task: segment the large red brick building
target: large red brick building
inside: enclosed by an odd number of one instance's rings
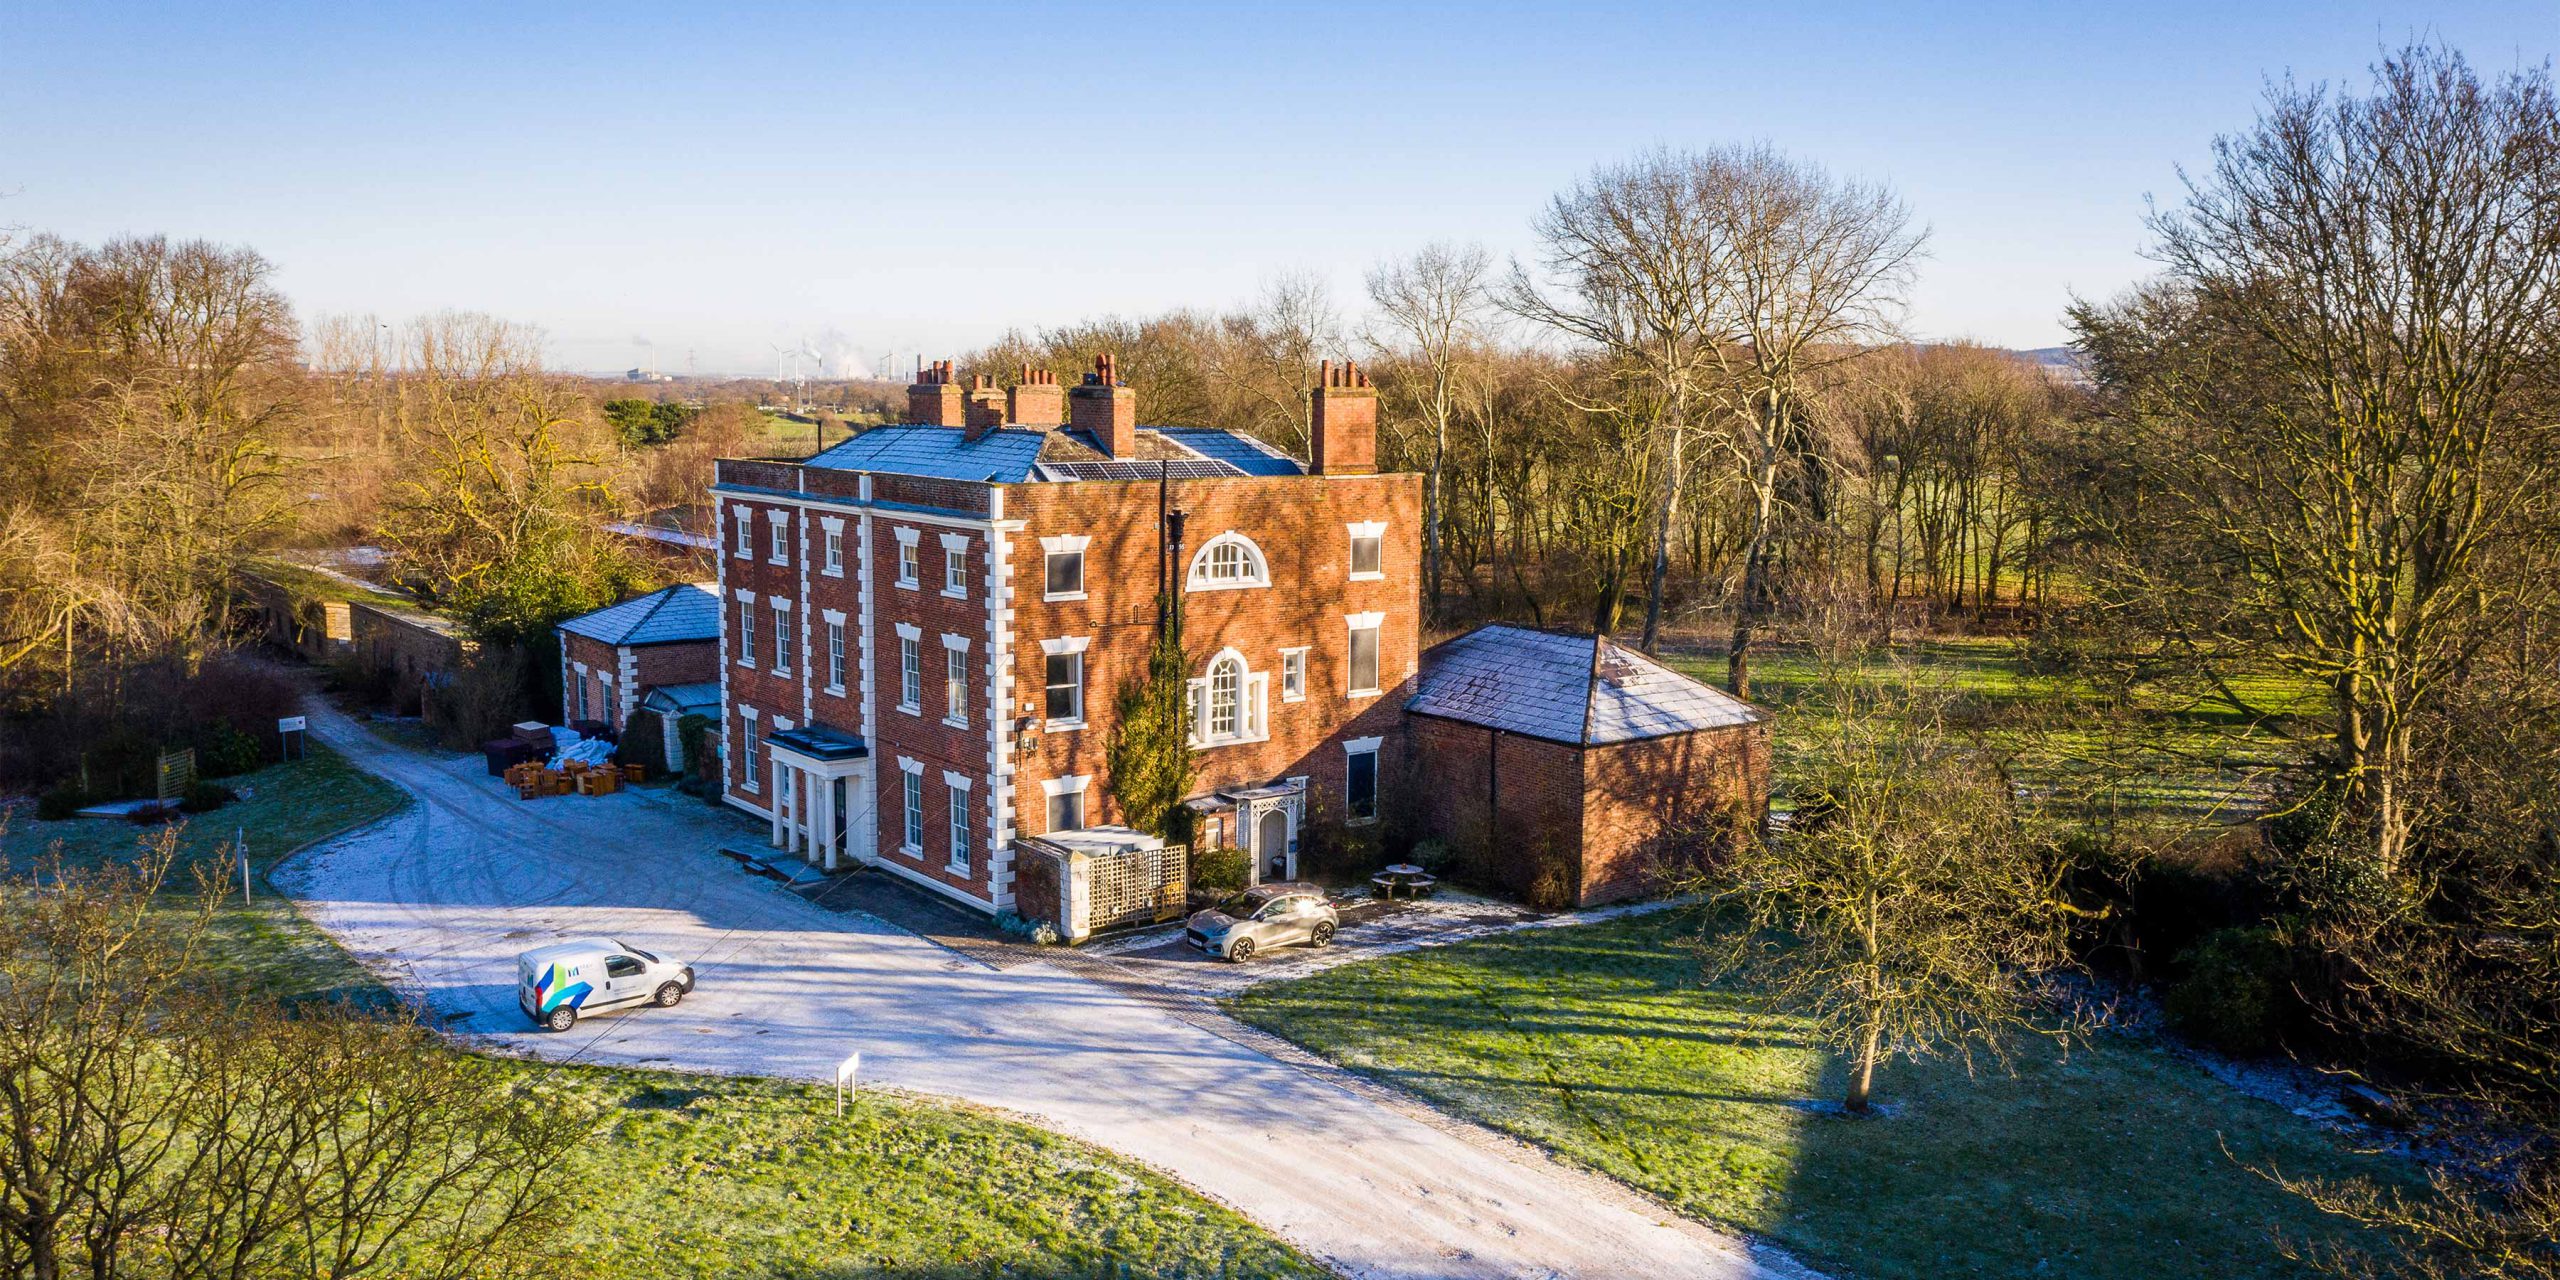
[[[956,384],[946,363],[910,387],[908,423],[870,429],[802,462],[722,460],[716,478],[722,702],[727,802],[769,820],[775,843],[828,867],[872,863],[986,911],[1012,904],[1014,838],[1117,821],[1104,764],[1118,692],[1143,673],[1164,575],[1180,599],[1190,684],[1196,808],[1210,825],[1202,839],[1247,849],[1258,874],[1296,875],[1299,838],[1316,812],[1362,823],[1403,802],[1404,715],[1418,649],[1420,478],[1376,472],[1376,394],[1353,366],[1328,367],[1314,399],[1311,457],[1302,462],[1229,430],[1138,426],[1137,398],[1106,358],[1074,389],[1034,370],[1009,390]]]

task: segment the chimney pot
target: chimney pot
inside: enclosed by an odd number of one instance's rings
[[[1353,361],[1345,360],[1338,369],[1329,360],[1321,363],[1319,385],[1313,392],[1311,411],[1310,470],[1321,475],[1375,474],[1376,468],[1377,395]]]
[[[1113,458],[1128,458],[1135,455],[1136,393],[1118,382],[1115,357],[1107,352],[1097,357],[1094,370],[1068,395],[1071,425],[1091,436],[1096,445]]]
[[[908,419],[911,423],[944,427],[963,427],[967,421],[962,389],[953,384],[951,361],[938,361],[920,368],[916,382],[908,388],[909,404]]]
[[[1065,397],[1054,373],[1025,363],[1020,367],[1016,385],[1007,393],[1007,415],[1010,422],[1019,426],[1047,429],[1061,425],[1065,419]]]

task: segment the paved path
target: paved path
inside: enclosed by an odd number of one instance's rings
[[[297,856],[271,877],[357,956],[443,1017],[449,1029],[516,1052],[609,1063],[823,1079],[849,1050],[861,1051],[865,1079],[1010,1109],[1156,1166],[1225,1202],[1348,1275],[1359,1277],[1618,1277],[1683,1280],[1770,1275],[1735,1242],[1509,1140],[1255,1047],[1269,1042],[1198,1014],[1045,962],[997,972],[870,917],[824,911],[718,856],[716,846],[756,837],[737,817],[665,792],[518,802],[471,757],[424,756],[392,746],[315,701],[312,731],[363,766],[402,785],[422,801],[401,815]],[[513,955],[544,940],[606,933],[698,964],[700,989],[679,1008],[598,1016],[563,1036],[530,1030],[513,1000]]]

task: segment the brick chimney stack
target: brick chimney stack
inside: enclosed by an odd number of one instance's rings
[[[1014,425],[1039,429],[1055,428],[1064,422],[1065,393],[1053,372],[1033,367],[1026,363],[1020,367],[1017,384],[1008,392],[1007,420]]]
[[[966,422],[961,388],[953,382],[952,361],[937,361],[919,370],[916,382],[908,388],[909,401],[908,422],[918,424],[958,428]]]
[[[1311,418],[1311,471],[1319,475],[1358,475],[1375,474],[1378,398],[1366,374],[1347,359],[1338,367],[1326,360],[1320,368],[1320,384],[1313,394]]]
[[[1095,370],[1068,394],[1071,425],[1087,433],[1104,452],[1117,459],[1135,456],[1136,400],[1134,391],[1122,385],[1117,377],[1115,357],[1107,353],[1097,356]]]
[[[1006,394],[995,386],[992,378],[984,374],[972,375],[965,397],[964,418],[964,438],[970,441],[980,439],[989,431],[1004,424],[1006,417]]]

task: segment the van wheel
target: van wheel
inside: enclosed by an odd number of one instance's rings
[[[674,1008],[683,998],[684,992],[681,984],[676,982],[666,982],[656,989],[653,999],[657,1006],[663,1008]]]
[[[1317,923],[1311,931],[1310,940],[1312,946],[1319,948],[1329,946],[1334,939],[1336,927],[1331,921]]]
[[[1255,953],[1255,944],[1250,938],[1236,940],[1230,945],[1227,958],[1232,962],[1241,963],[1249,961]]]
[[[578,1015],[574,1007],[563,1005],[553,1010],[541,1020],[542,1025],[554,1032],[567,1032],[574,1026]]]

